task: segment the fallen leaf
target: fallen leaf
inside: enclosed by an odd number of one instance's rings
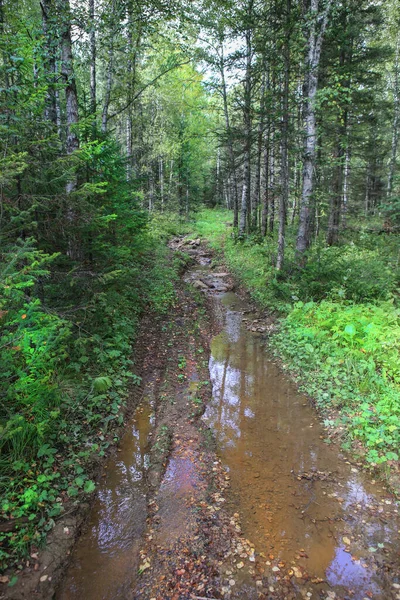
[[[349,543],[351,543],[349,538],[345,537],[342,538],[344,544],[349,545],[351,544]]]
[[[150,562],[146,561],[139,567],[139,572],[140,574],[144,572],[146,569],[150,568]]]
[[[293,571],[296,578],[302,578],[302,574],[301,570],[297,567],[293,567]]]

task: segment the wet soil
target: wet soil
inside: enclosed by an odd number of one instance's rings
[[[268,353],[267,336],[273,324],[264,322],[238,290],[226,270],[212,263],[212,257],[199,241],[173,240],[171,248],[187,252],[195,262],[183,279],[190,285],[178,285],[176,305],[148,338],[144,362],[142,396],[117,452],[106,463],[89,520],[72,553],[69,570],[55,595],[56,600],[114,600],[296,599],[400,599],[400,518],[396,501],[379,481],[373,481],[335,445],[327,445],[325,431],[308,399],[299,393],[278,367]],[[37,598],[51,598],[38,589]]]
[[[212,340],[209,367],[213,390],[204,418],[216,437],[218,454],[229,473],[231,486],[227,507],[230,512],[239,512],[243,533],[255,546],[255,568],[264,576],[256,581],[257,593],[253,595],[251,583],[240,577],[231,593],[232,597],[249,597],[271,593],[280,598],[293,591],[279,589],[284,581],[290,580],[298,597],[377,598],[399,598],[399,556],[398,537],[400,522],[397,502],[380,483],[372,480],[335,447],[328,447],[324,430],[311,403],[284,376],[269,354],[265,333],[272,327],[262,322],[239,295],[229,291],[233,285],[228,274],[211,268],[208,258],[198,253],[198,265],[186,277],[212,298],[211,311],[221,330]]]

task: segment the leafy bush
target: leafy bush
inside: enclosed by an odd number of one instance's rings
[[[303,300],[319,300],[332,296],[359,302],[375,300],[385,300],[390,298],[396,288],[396,279],[395,274],[387,264],[387,260],[376,251],[358,248],[353,244],[349,246],[320,248],[311,256],[304,269],[300,271],[295,271],[291,278],[293,282],[297,284],[296,295]]]
[[[14,460],[34,456],[51,429],[59,413],[60,395],[58,387],[60,370],[65,362],[71,331],[69,324],[55,315],[44,310],[39,299],[32,296],[37,280],[48,276],[48,266],[52,258],[34,248],[31,240],[17,244],[4,254],[0,272],[1,299],[0,304],[1,327],[0,338],[0,361],[2,369],[2,378],[0,410],[0,450],[2,456],[8,455]]]
[[[17,524],[13,532],[0,533],[0,568],[10,566],[27,552],[32,543],[39,545],[54,525],[54,519],[63,512],[65,502],[78,500],[81,495],[93,491],[95,486],[89,475],[92,454],[103,455],[113,439],[115,427],[123,422],[122,409],[126,402],[129,383],[140,383],[140,378],[133,372],[132,349],[141,312],[145,309],[164,314],[175,300],[174,282],[177,276],[178,265],[169,261],[168,253],[155,236],[137,226],[134,239],[125,231],[130,243],[126,244],[121,232],[116,246],[111,242],[106,231],[100,244],[104,261],[97,264],[89,280],[86,272],[75,269],[64,272],[65,256],[49,256],[35,248],[33,240],[18,243],[2,253],[0,265],[0,286],[2,291],[0,303],[0,357],[2,374],[0,412],[0,516]],[[130,221],[128,228],[135,228]]]
[[[324,301],[319,304],[312,302],[306,303],[298,302],[282,324],[280,332],[272,338],[273,347],[285,361],[301,378],[307,392],[313,396],[321,406],[334,406],[341,410],[342,416],[352,436],[362,441],[368,449],[367,458],[372,462],[382,462],[392,459],[398,459],[398,448],[400,440],[400,311],[390,303],[376,305],[368,304],[351,304]]]

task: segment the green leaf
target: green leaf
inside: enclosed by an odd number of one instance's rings
[[[11,579],[9,583],[8,582],[8,587],[12,587],[15,586],[18,580],[18,578],[15,574]]]
[[[346,325],[344,332],[348,335],[352,337],[355,335],[356,331],[356,329],[353,324],[348,324],[350,325]]]
[[[94,379],[93,383],[93,387],[96,392],[104,392],[108,390],[112,385],[112,381],[109,377],[103,376],[105,377],[98,377]]]
[[[38,458],[42,457],[43,456],[49,456],[56,453],[57,451],[57,449],[50,447],[50,445],[46,443],[47,444],[42,445],[37,454]]]
[[[69,497],[73,497],[77,496],[79,491],[77,487],[72,486],[68,488],[67,493]]]
[[[95,483],[91,480],[89,480],[85,482],[84,488],[84,492],[86,493],[90,493],[94,491],[96,486],[95,487]]]

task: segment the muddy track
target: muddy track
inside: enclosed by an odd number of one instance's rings
[[[143,363],[140,401],[117,450],[105,465],[91,513],[73,551],[69,567],[53,598],[57,600],[133,600],[278,599],[400,599],[398,530],[400,523],[396,501],[379,483],[369,479],[336,448],[324,444],[324,431],[310,402],[289,382],[268,355],[267,337],[273,323],[257,314],[244,295],[234,293],[235,283],[223,266],[216,266],[209,251],[197,241],[180,238],[171,242],[171,248],[191,255],[193,262],[177,289],[177,302],[163,321],[149,324],[142,340]],[[38,583],[25,597],[52,599],[57,578],[52,582]]]

